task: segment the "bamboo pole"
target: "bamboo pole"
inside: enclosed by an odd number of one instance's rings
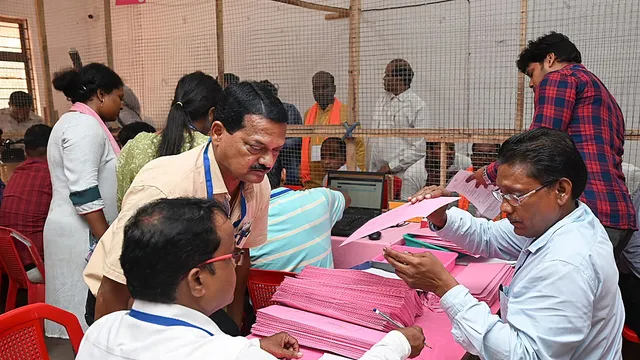
[[[112,69],[114,68],[113,45],[112,29],[112,25],[110,0],[103,0],[104,14],[104,19],[105,39],[106,43],[107,63],[108,67]]]
[[[339,19],[348,18],[349,16],[349,14],[330,13],[330,14],[325,15],[325,20],[335,20]]]
[[[518,72],[517,89],[517,99],[516,108],[515,129],[518,130],[523,130],[524,105],[525,79],[525,75],[521,72]],[[526,47],[527,32],[528,0],[521,0],[520,29],[520,52]]]
[[[447,165],[447,153],[448,147],[446,142],[441,142],[440,145],[440,177],[439,181],[441,186],[445,186],[446,184],[446,178],[448,166]]]
[[[45,102],[46,104],[44,113],[45,117],[45,123],[49,125],[53,125],[55,118],[55,113],[51,80],[50,64],[49,60],[48,47],[46,32],[44,12],[44,0],[34,0],[39,39],[40,50],[41,52],[43,71],[43,77],[45,96]]]
[[[348,102],[350,111],[350,115],[349,119],[351,124],[355,123],[359,121],[359,90],[360,68],[360,31],[361,9],[361,0],[350,0],[349,25],[349,67],[348,90]],[[354,172],[357,168],[355,153],[356,151],[355,139],[350,139],[347,143],[347,169]],[[376,169],[369,169],[372,171],[378,170]]]
[[[223,87],[224,85],[224,43],[223,20],[223,0],[216,0],[216,36],[217,42],[216,46],[217,56],[217,62],[218,80]]]
[[[349,16],[350,10],[348,9],[337,7],[317,4],[305,1],[299,0],[272,0],[272,1],[281,3],[295,6],[307,9],[329,12],[339,14],[345,16]]]

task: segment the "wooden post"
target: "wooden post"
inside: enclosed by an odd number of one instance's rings
[[[515,129],[518,130],[523,130],[524,105],[525,79],[525,75],[521,72],[518,72],[517,91],[517,101],[516,108]],[[528,4],[528,0],[521,0],[520,32],[520,52],[526,47],[527,31]]]
[[[361,5],[361,0],[350,0],[349,29],[349,67],[348,90],[348,104],[350,108],[350,124],[354,123],[359,121],[359,89],[360,67],[360,35]],[[355,140],[347,141],[347,169],[354,172],[357,168],[355,152],[356,151]],[[378,169],[368,169],[375,172]]]
[[[442,186],[446,186],[446,178],[448,166],[447,165],[447,156],[448,144],[445,142],[441,142],[440,145],[440,185]]]
[[[218,80],[221,86],[224,86],[224,43],[223,20],[223,0],[215,0],[216,8],[216,34],[217,44],[216,48],[217,54],[217,62]]]
[[[55,117],[55,112],[53,100],[50,66],[47,41],[44,12],[44,0],[34,0],[40,49],[41,53],[43,70],[43,77],[45,96],[44,116],[46,124],[51,125],[57,120]]]
[[[113,48],[112,25],[111,13],[110,0],[103,0],[104,14],[104,23],[105,35],[107,62],[108,67],[112,69],[114,68]]]

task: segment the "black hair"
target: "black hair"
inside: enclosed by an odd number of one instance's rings
[[[335,85],[335,81],[334,77],[331,73],[324,71],[317,71],[319,72],[315,73],[312,79],[316,77],[317,76],[327,76],[330,80],[331,85]]]
[[[566,133],[555,129],[543,128],[526,131],[507,139],[502,145],[498,153],[497,161],[499,165],[505,164],[526,166],[529,177],[535,179],[541,184],[545,184],[565,178],[569,179],[573,185],[571,194],[573,199],[579,198],[585,188],[587,180],[587,168],[571,137]]]
[[[492,145],[495,149],[495,153],[497,154],[499,152],[501,145],[499,144],[489,144],[487,145]],[[486,144],[484,143],[473,143],[471,148],[471,152],[474,153],[476,145]]]
[[[50,126],[42,124],[37,124],[32,126],[27,129],[24,135],[24,146],[26,151],[27,150],[46,149],[52,129]]]
[[[123,245],[120,260],[128,289],[134,299],[160,303],[173,303],[176,299],[177,288],[185,274],[211,258],[220,245],[221,240],[215,225],[213,217],[216,211],[226,217],[226,213],[221,203],[216,201],[196,198],[165,198],[144,205],[127,221],[124,231]],[[207,267],[211,272],[213,267]]]
[[[281,158],[282,157],[278,156],[271,169],[268,173],[267,176],[269,180],[271,188],[271,189],[275,189],[281,186],[282,176],[282,171],[283,167]]]
[[[244,117],[247,115],[259,115],[277,123],[282,123],[286,124],[288,121],[288,114],[282,103],[265,85],[255,82],[250,82],[244,81],[234,85],[231,85],[224,89],[222,99],[214,111],[214,119],[221,122],[228,133],[232,134],[244,127]]]
[[[267,80],[263,80],[259,82],[264,85],[272,91],[277,98],[278,95],[278,87],[269,81]]]
[[[240,82],[240,78],[236,75],[232,73],[224,73],[223,76],[223,80],[225,85],[227,86],[239,83]]]
[[[78,102],[85,103],[95,95],[100,90],[108,94],[115,90],[123,87],[123,82],[119,75],[104,64],[96,63],[91,63],[79,69],[70,68],[59,71],[54,74],[53,85],[56,90],[63,92],[67,99],[74,103]]]
[[[157,153],[158,157],[180,154],[186,141],[190,144],[189,148],[193,148],[194,134],[193,136],[192,122],[207,117],[211,108],[215,108],[219,103],[222,93],[222,88],[218,82],[211,76],[199,71],[185,75],[179,80],[176,87],[174,96],[164,129],[163,129]],[[187,132],[187,138],[185,139],[185,132]]]
[[[390,62],[393,66],[391,73],[394,77],[402,78],[405,86],[409,87],[411,85],[414,75],[412,68],[406,60],[402,59],[395,59]]]
[[[322,153],[322,148],[326,146],[336,145],[338,148],[338,156],[342,156],[345,160],[346,162],[346,142],[340,138],[336,137],[329,137],[324,140],[321,145],[321,155]]]
[[[120,130],[117,137],[119,142],[120,146],[124,147],[128,141],[134,138],[140,133],[144,132],[149,133],[155,133],[156,129],[151,125],[145,122],[138,121],[126,125]]]
[[[33,108],[33,97],[29,93],[22,91],[16,91],[11,93],[9,99],[9,103],[11,106],[15,106],[20,108],[24,108],[28,107],[29,109]]]
[[[526,48],[520,54],[516,63],[520,72],[527,74],[527,70],[530,64],[543,62],[548,54],[553,53],[559,62],[575,63],[580,64],[582,61],[580,52],[574,44],[569,39],[566,35],[556,32],[552,32],[529,42]]]

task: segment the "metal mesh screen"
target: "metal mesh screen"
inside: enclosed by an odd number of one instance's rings
[[[267,80],[274,84],[282,101],[290,104],[290,123],[288,148],[282,156],[289,173],[287,181],[300,185],[300,167],[305,157],[311,163],[313,186],[320,185],[328,167],[378,171],[389,165],[403,182],[404,189],[393,193],[398,198],[427,183],[444,183],[455,170],[478,167],[482,157],[491,157],[496,144],[531,124],[534,96],[527,87],[529,79],[518,72],[514,61],[527,41],[554,30],[564,33],[579,47],[585,66],[599,76],[619,102],[626,119],[627,134],[624,158],[630,190],[635,190],[635,165],[639,165],[637,140],[640,127],[639,73],[634,69],[640,43],[640,5],[637,1],[591,0],[432,0],[316,0],[312,2],[296,0],[226,0],[208,1],[146,0],[30,1],[4,0],[0,15],[27,20],[37,112],[51,109],[53,118],[69,107],[62,94],[54,93],[48,102],[49,75],[60,68],[71,65],[69,51],[76,48],[85,64],[94,61],[111,64],[141,101],[143,118],[162,129],[178,78],[197,69],[216,76],[220,72],[233,73],[243,80]],[[342,125],[303,126],[315,102],[312,79],[319,70],[333,75],[336,96],[345,110],[339,121],[358,122],[354,141],[348,140],[344,156],[330,150],[324,165],[317,161],[323,157],[319,147],[326,137],[341,137],[346,133]],[[403,59],[411,66],[410,92],[397,97],[412,104],[386,104],[391,98],[384,86],[385,69],[393,59]],[[330,111],[319,109],[315,124],[330,124]],[[407,82],[406,68],[386,75],[394,81]],[[301,154],[302,138],[313,136],[308,152]],[[488,143],[476,155],[472,154],[472,143]],[[37,25],[41,25],[47,43],[42,45]],[[42,56],[46,46],[48,59]]]

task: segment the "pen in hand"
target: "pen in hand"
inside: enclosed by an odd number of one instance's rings
[[[373,311],[380,316],[398,328],[403,328],[404,326],[391,318],[391,317],[375,308],[374,307]],[[426,340],[424,343],[425,347],[428,347],[429,349],[433,349],[431,346],[426,343]]]

